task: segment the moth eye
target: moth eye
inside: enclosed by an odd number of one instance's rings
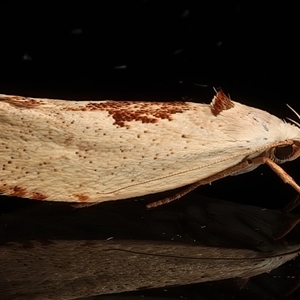
[[[286,145],[284,146],[277,146],[274,151],[274,155],[277,160],[282,161],[283,161],[290,158],[294,153],[294,149],[293,145]]]

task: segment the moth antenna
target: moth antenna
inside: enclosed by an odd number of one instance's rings
[[[289,109],[298,117],[299,120],[300,118],[300,114],[296,112],[297,111],[293,109],[290,105],[286,104]],[[289,118],[287,118],[288,120],[292,122],[299,127],[300,127],[300,124],[297,122]]]
[[[213,90],[216,92],[214,93],[218,93],[217,89],[214,87],[213,86]]]
[[[300,123],[297,122],[292,119],[288,118],[287,119],[299,127],[300,127]]]
[[[295,110],[288,104],[286,104],[288,108],[292,110],[292,112],[294,112],[296,116],[300,119],[300,117],[299,113],[295,112],[297,111]]]

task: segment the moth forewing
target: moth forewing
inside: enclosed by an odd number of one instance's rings
[[[251,155],[246,155],[247,153],[242,153],[246,158],[239,163],[225,170],[218,173],[212,175],[189,186],[181,191],[173,195],[168,197],[149,204],[148,203],[147,208],[152,208],[169,203],[175,200],[180,198],[196,188],[202,185],[208,184],[219,179],[226,177],[230,175],[236,175],[251,171],[258,167],[260,165],[265,163],[269,165],[272,170],[286,183],[290,184],[300,194],[300,188],[291,176],[290,176],[279,166],[271,159],[269,158],[269,154],[275,160],[275,154],[277,148],[283,148],[293,146],[293,141],[287,141],[285,142],[277,143],[258,156],[257,157],[257,152],[261,152],[262,149],[258,149],[253,153],[249,153]],[[289,157],[286,156],[286,160],[291,160],[293,153],[292,151]],[[294,153],[293,159],[297,158]],[[296,203],[293,207],[296,207]]]
[[[81,101],[50,100],[0,95],[0,192],[6,195],[19,196],[33,199],[93,203],[130,198],[164,191],[192,184],[203,184],[236,173],[250,170],[262,163],[266,163],[265,157],[281,163],[299,157],[300,129],[292,124],[286,123],[267,112],[232,101],[221,91],[216,94],[211,105],[186,102]],[[282,155],[281,147],[288,147]],[[297,184],[293,183],[294,187],[299,190]]]

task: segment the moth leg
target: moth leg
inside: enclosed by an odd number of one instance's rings
[[[282,168],[269,158],[265,156],[264,160],[267,165],[286,183],[290,185],[299,193],[300,193],[300,188],[299,186],[290,175],[287,174]]]
[[[239,163],[238,164],[218,173],[196,182],[188,186],[181,191],[169,197],[147,204],[148,209],[157,207],[162,205],[167,204],[182,197],[198,187],[202,185],[209,184],[212,182],[217,180],[228,176],[240,171],[244,170],[244,169],[254,165],[259,165],[264,163],[264,158],[262,157],[255,157],[257,158],[244,160]]]
[[[265,162],[284,182],[290,185],[300,194],[300,188],[299,186],[290,175],[289,175],[278,165],[269,158],[264,158]],[[300,204],[300,195],[298,195],[295,199],[284,208],[284,212],[289,212],[291,211]]]

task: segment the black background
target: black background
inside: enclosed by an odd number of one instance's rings
[[[265,94],[282,96],[282,101],[289,101],[292,94],[296,100],[298,59],[299,54],[298,35],[299,27],[297,7],[275,4],[246,4],[235,1],[219,4],[213,1],[125,1],[103,0],[101,1],[83,1],[67,5],[56,1],[28,1],[21,3],[10,1],[1,1],[0,7],[1,13],[0,29],[1,39],[1,91],[6,92],[19,92],[23,94],[73,97],[104,97],[108,96],[149,98],[172,97],[179,98],[186,96],[194,97],[204,91],[193,87],[195,83],[222,87],[234,95],[244,94],[261,102],[260,98],[264,99]],[[119,65],[126,65],[127,69],[115,70]]]
[[[289,104],[298,111],[299,105],[298,80],[299,58],[299,19],[297,6],[272,2],[272,5],[242,1],[228,1],[220,3],[213,1],[148,1],[137,0],[125,1],[104,0],[98,1],[81,1],[68,3],[59,1],[0,1],[0,93],[39,97],[79,100],[84,99],[122,99],[166,101],[184,100],[209,103],[214,94],[213,87],[220,87],[236,101],[263,109],[282,118],[288,117],[298,119],[284,104]],[[227,178],[198,189],[198,193],[232,201],[272,208],[280,208],[295,196],[296,192],[284,183],[265,165],[250,173]],[[299,161],[283,165],[284,169],[300,184]],[[11,198],[1,196],[2,205],[11,207]]]

